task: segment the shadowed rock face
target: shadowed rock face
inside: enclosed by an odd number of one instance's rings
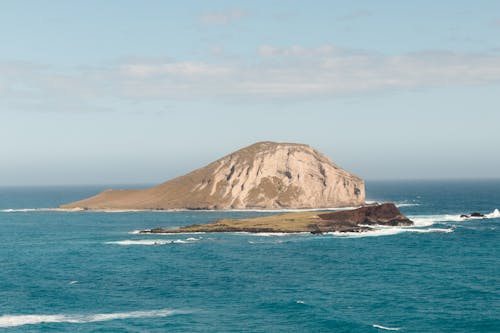
[[[88,199],[61,206],[63,208],[106,209],[278,209],[315,208],[357,206],[364,204],[365,192],[363,180],[337,166],[327,157],[307,145],[288,143],[260,142],[237,151],[193,172],[171,180],[152,188],[143,190],[108,190]]]
[[[370,225],[374,224],[394,226],[405,226],[414,224],[407,217],[400,213],[399,209],[392,203],[385,203],[380,205],[367,206],[352,210],[335,212],[329,213],[319,214],[320,219],[334,223],[346,223],[360,225]]]

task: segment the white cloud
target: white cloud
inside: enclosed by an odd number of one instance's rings
[[[500,83],[500,54],[461,53],[434,51],[389,55],[366,51],[344,49],[331,45],[309,48],[301,46],[279,47],[266,45],[257,49],[254,57],[227,60],[219,59],[220,63],[137,58],[105,68],[90,68],[75,70],[70,74],[46,67],[0,64],[0,90],[3,102],[10,106],[42,109],[48,105],[68,105],[68,108],[76,109],[75,105],[85,105],[84,109],[107,108],[115,101],[145,102],[153,100],[168,100],[244,98],[248,100],[264,100],[268,99],[295,100],[303,98],[332,98],[345,94],[362,94],[367,92],[408,89],[475,85]]]
[[[248,15],[248,13],[242,10],[238,9],[229,9],[231,10],[219,11],[215,11],[203,13],[200,17],[200,22],[204,24],[211,25],[225,25],[230,24]]]
[[[257,50],[258,58],[246,61],[232,62],[222,65],[205,63],[145,64],[128,65],[128,68],[138,68],[142,70],[127,72],[127,78],[135,82],[134,86],[150,96],[154,90],[156,97],[174,97],[169,92],[189,91],[189,95],[220,96],[243,96],[255,98],[314,96],[333,96],[346,93],[359,93],[369,91],[389,89],[399,89],[492,83],[500,81],[500,56],[484,54],[463,54],[448,52],[425,52],[396,55],[386,55],[368,52],[342,49],[329,45],[325,45],[315,48],[308,48],[297,46],[286,48],[263,46]]]
[[[371,10],[365,9],[360,9],[351,12],[341,17],[339,17],[343,20],[352,20],[367,17],[371,16],[375,13]]]
[[[132,77],[142,77],[140,78],[151,76],[170,75],[190,77],[202,76],[224,75],[231,71],[229,68],[222,66],[215,66],[206,64],[199,62],[179,62],[177,63],[151,64],[128,64],[121,66],[120,70],[124,75]]]

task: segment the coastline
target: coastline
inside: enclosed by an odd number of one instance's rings
[[[396,226],[413,226],[413,222],[400,212],[398,208],[392,203],[385,203],[365,206],[349,210],[329,211],[317,212],[319,211],[292,212],[281,214],[261,217],[238,219],[223,219],[204,224],[197,224],[179,227],[175,229],[157,227],[152,229],[143,230],[138,233],[151,234],[172,234],[194,232],[227,232],[232,233],[236,232],[259,233],[305,233],[320,234],[332,232],[352,232],[356,233],[370,231],[373,225]]]

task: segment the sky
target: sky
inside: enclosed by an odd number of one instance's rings
[[[47,1],[7,0],[0,3],[0,186],[103,184],[153,184],[184,174],[240,148],[258,141],[296,142],[309,144],[331,158],[335,163],[367,180],[392,179],[500,178],[500,1],[261,1],[129,1],[125,0]]]

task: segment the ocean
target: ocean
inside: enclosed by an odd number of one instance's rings
[[[89,196],[111,186],[63,187],[0,187],[0,332],[386,332],[500,332],[500,212],[500,180],[488,181],[367,181],[367,200],[380,202],[393,201],[415,222],[416,226],[404,228],[385,228],[366,234],[286,235],[212,234],[140,235],[135,230],[203,223],[226,217],[245,217],[272,214],[268,212],[61,212],[33,208],[48,208]],[[462,219],[459,215],[476,211],[487,214],[483,219]]]

